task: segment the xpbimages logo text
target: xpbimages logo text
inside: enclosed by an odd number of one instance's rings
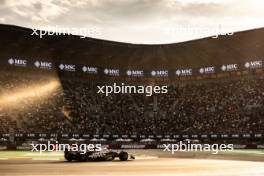
[[[222,152],[233,151],[234,149],[234,148],[233,144],[202,144],[194,143],[194,144],[189,141],[187,143],[185,142],[180,141],[179,143],[171,144],[163,144],[162,146],[158,146],[158,148],[162,148],[164,152],[171,152],[171,154],[173,154],[178,151],[183,152],[195,152],[199,151],[212,152],[212,154],[218,154],[220,150],[221,153]]]
[[[79,152],[82,154],[83,154],[88,151],[101,151],[102,149],[102,145],[100,144],[67,144],[59,143],[58,141],[51,143],[53,142],[48,141],[47,143],[35,144],[34,143],[30,144],[31,146],[31,151],[34,152],[39,152],[41,153],[47,151],[51,152],[54,151],[62,151],[62,152],[66,151],[66,150],[75,152]]]
[[[168,86],[166,85],[161,86],[157,85],[156,86],[148,85],[147,86],[143,85],[125,85],[125,83],[121,83],[119,86],[117,83],[113,83],[113,85],[109,85],[97,86],[97,93],[102,94],[106,95],[104,96],[108,96],[111,94],[144,94],[147,96],[151,96],[154,94],[164,94],[168,93]]]
[[[46,36],[52,36],[71,35],[76,35],[80,36],[80,38],[92,37],[96,37],[101,36],[102,32],[100,28],[92,26],[86,28],[82,28],[72,27],[73,28],[66,27],[62,27],[55,25],[57,26],[43,26],[32,29],[32,33],[29,35],[34,36],[38,36],[39,38],[43,38]]]

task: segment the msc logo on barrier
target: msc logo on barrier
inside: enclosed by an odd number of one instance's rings
[[[168,75],[168,71],[166,70],[161,70],[157,71],[153,70],[152,72],[151,70],[151,76],[156,77],[167,77]]]
[[[225,72],[228,71],[237,71],[238,69],[238,65],[236,64],[229,64],[227,65],[222,65],[221,70]]]
[[[205,68],[200,68],[199,70],[200,74],[207,74],[214,73],[215,72],[215,68],[213,67],[203,67]]]
[[[75,65],[67,64],[60,64],[59,66],[60,70],[69,71],[73,71],[74,72],[76,68],[75,69]]]
[[[83,72],[91,74],[97,74],[98,72],[98,71],[97,67],[93,67],[83,66],[82,69]]]
[[[10,65],[19,66],[27,66],[27,60],[20,59],[16,59],[10,58],[8,61],[8,62]]]
[[[192,74],[192,69],[179,69],[175,72],[177,76],[191,76]]]
[[[104,74],[107,75],[115,76],[119,76],[119,70],[117,69],[106,69],[108,68],[104,69]]]
[[[246,62],[245,64],[245,68],[261,68],[262,66],[262,61],[252,61],[250,62]]]
[[[126,72],[128,76],[133,76],[137,77],[144,76],[144,71],[142,70],[127,70],[127,72]]]
[[[52,63],[51,62],[41,61],[35,61],[34,65],[36,66],[34,67],[45,69],[51,69],[52,67]]]

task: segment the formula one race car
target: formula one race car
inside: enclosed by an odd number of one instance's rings
[[[77,161],[81,162],[88,161],[111,161],[118,157],[120,161],[134,160],[135,158],[133,155],[129,154],[126,152],[122,151],[118,153],[118,152],[111,151],[107,150],[97,151],[88,151],[85,153],[78,152],[65,150],[64,154],[64,158],[68,161]]]

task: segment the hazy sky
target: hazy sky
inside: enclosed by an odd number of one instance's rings
[[[0,0],[0,23],[11,24],[33,28],[61,27],[68,28],[85,28],[89,30],[96,29],[99,33],[92,37],[132,43],[172,43],[184,41],[210,36],[216,33],[238,31],[260,27],[264,27],[264,0]]]

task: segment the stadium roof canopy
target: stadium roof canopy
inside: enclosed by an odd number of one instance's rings
[[[32,29],[25,28],[7,25],[0,25],[0,43],[1,57],[20,57],[30,59],[38,59],[38,58],[56,61],[58,62],[82,64],[93,66],[118,68],[141,69],[162,69],[189,68],[193,68],[205,66],[240,63],[246,61],[263,59],[264,53],[264,28],[240,32],[236,33],[231,36],[220,36],[216,39],[211,37],[187,42],[172,44],[150,45],[146,45],[123,43],[87,38],[83,39],[78,36],[45,36],[41,39],[37,36],[32,36]]]

